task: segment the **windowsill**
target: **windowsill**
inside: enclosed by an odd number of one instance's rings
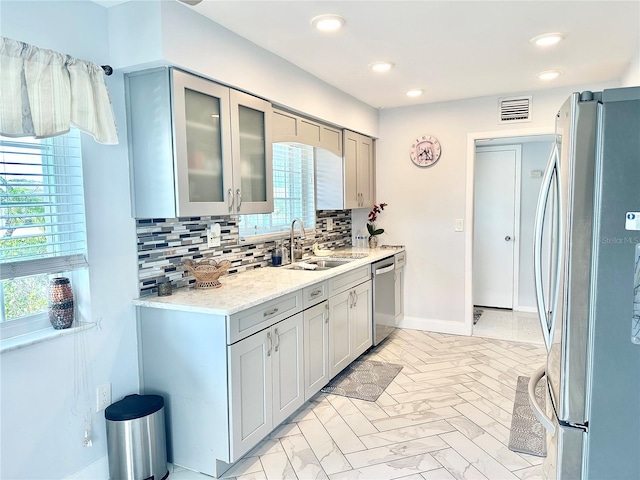
[[[95,327],[97,323],[82,323],[77,326],[66,329],[57,330],[50,328],[39,330],[34,332],[5,339],[0,341],[0,354],[24,348],[36,344],[56,338],[80,332]]]

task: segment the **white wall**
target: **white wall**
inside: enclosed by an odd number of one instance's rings
[[[138,391],[138,379],[135,313],[130,301],[137,296],[137,263],[135,226],[130,214],[127,144],[122,75],[115,75],[107,80],[117,120],[120,142],[119,146],[101,146],[86,134],[82,137],[83,150],[91,292],[91,322],[97,322],[99,326],[83,333],[67,336],[2,354],[0,358],[1,397],[0,408],[0,478],[58,479],[67,477],[96,461],[103,462],[106,452],[104,413],[95,414],[95,390],[98,385],[111,383],[113,400]],[[91,2],[12,2],[3,0],[0,4],[0,29],[5,36],[102,64],[110,63],[106,10]],[[93,421],[93,448],[83,448],[84,416],[90,410],[89,418]],[[77,391],[85,375],[88,395]]]
[[[467,233],[454,232],[455,218],[465,219],[465,229],[469,228],[469,219],[465,218],[467,197],[466,180],[468,161],[469,135],[488,131],[494,138],[504,131],[513,136],[553,131],[555,114],[562,103],[571,92],[615,87],[617,84],[587,85],[556,89],[533,93],[532,122],[504,125],[497,125],[497,97],[487,97],[402,108],[381,110],[380,119],[380,138],[377,143],[377,201],[390,204],[378,223],[388,232],[381,237],[382,243],[407,245],[407,259],[405,289],[405,318],[403,326],[455,333],[470,333],[470,324],[465,327],[465,289],[471,286],[465,268],[467,259],[465,250]],[[438,138],[442,146],[442,157],[434,167],[418,168],[409,160],[409,149],[414,137],[424,134],[431,134]]]
[[[520,218],[520,229],[519,278],[518,307],[528,309],[535,309],[536,303],[533,270],[533,236],[535,213],[540,187],[542,183],[542,177],[531,177],[531,170],[544,170],[551,150],[552,142],[548,141],[528,142],[522,144],[521,189]]]
[[[638,50],[631,63],[627,71],[622,79],[621,86],[640,86],[640,45],[638,45]]]
[[[129,71],[140,70],[143,65],[172,64],[227,85],[249,92],[273,102],[339,126],[345,127],[374,137],[378,137],[378,114],[376,109],[329,85],[283,59],[237,35],[176,1],[129,2],[110,9],[110,34],[114,59],[114,68],[122,68]]]

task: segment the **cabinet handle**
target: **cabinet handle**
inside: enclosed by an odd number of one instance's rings
[[[236,208],[239,212],[242,204],[242,199],[241,190],[239,189],[236,190],[237,203],[237,207]]]
[[[310,293],[310,298],[314,298],[322,294],[322,290],[317,290],[315,291]]]
[[[349,308],[353,308],[354,304],[353,303],[353,291],[350,291],[349,294]]]
[[[234,198],[232,189],[230,187],[228,190],[228,207],[229,211],[232,211],[234,202]]]
[[[328,303],[326,303],[325,306],[326,311],[325,322],[326,323],[328,324],[330,315],[330,308]]]
[[[268,348],[267,352],[267,356],[271,356],[272,344],[271,332],[267,332]]]
[[[269,311],[267,311],[263,313],[263,317],[267,317],[273,315],[279,311],[280,310],[276,307]]]
[[[274,350],[276,352],[278,352],[279,344],[279,336],[277,328],[275,329],[274,330],[274,334],[276,341],[275,347]]]
[[[353,306],[356,307],[358,302],[358,296],[356,291],[354,289],[353,294],[354,298],[354,302]]]

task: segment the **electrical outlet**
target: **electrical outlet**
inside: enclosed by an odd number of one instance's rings
[[[328,231],[332,231],[333,229],[333,219],[331,218],[326,218],[326,230]]]
[[[105,410],[111,403],[111,384],[106,384],[97,388],[97,412]]]

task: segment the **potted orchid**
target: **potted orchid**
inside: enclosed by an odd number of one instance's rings
[[[377,248],[378,241],[376,236],[384,233],[384,229],[380,228],[377,228],[376,223],[375,223],[378,217],[387,205],[386,203],[381,203],[378,205],[374,205],[372,210],[369,212],[368,219],[367,228],[369,235],[369,248]]]

